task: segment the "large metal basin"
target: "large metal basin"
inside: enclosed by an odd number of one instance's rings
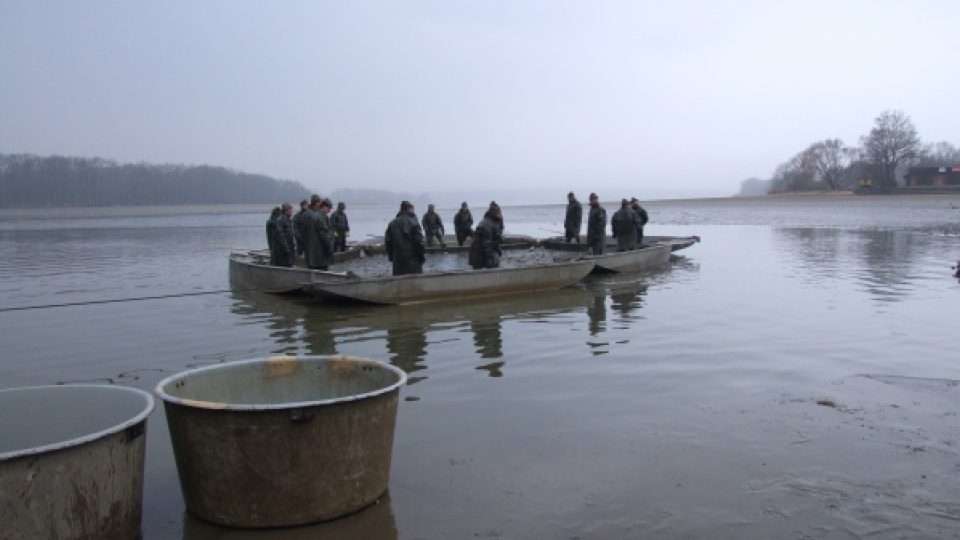
[[[63,385],[0,390],[0,539],[139,539],[141,526],[146,420],[153,408],[153,396],[143,391],[119,386]]]
[[[155,392],[163,399],[187,511],[198,517],[225,526],[259,528],[297,525],[332,519],[358,510],[376,501],[387,490],[399,389],[407,381],[404,371],[379,361],[341,356],[280,357],[215,365],[178,374],[160,382]]]

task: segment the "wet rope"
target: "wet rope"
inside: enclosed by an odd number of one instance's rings
[[[84,306],[101,304],[120,303],[185,297],[228,293],[239,291],[255,291],[261,289],[255,288],[247,289],[229,289],[160,295],[137,297],[76,302],[8,307],[0,307],[0,313],[9,312],[68,307]]]

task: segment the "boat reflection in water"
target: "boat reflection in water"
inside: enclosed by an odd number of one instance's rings
[[[504,322],[547,322],[569,314],[586,314],[588,336],[586,344],[592,355],[606,354],[609,344],[601,338],[611,323],[618,329],[626,328],[637,318],[636,311],[643,307],[643,300],[653,274],[618,274],[591,277],[576,287],[496,297],[480,298],[448,304],[441,302],[397,306],[330,305],[307,298],[286,297],[249,291],[234,291],[233,313],[257,320],[271,331],[270,353],[305,354],[357,354],[386,360],[408,373],[408,385],[414,385],[427,378],[427,360],[431,346],[459,339],[458,333],[472,332],[473,352],[476,360],[475,369],[487,371],[490,377],[503,377],[509,354],[504,345]],[[614,319],[608,323],[608,311]]]
[[[586,318],[590,337],[587,342],[593,354],[603,354],[606,344],[594,339],[605,331],[608,307],[616,311],[617,322],[626,321],[630,313],[642,307],[641,297],[646,292],[646,276],[622,276],[591,278],[580,286],[499,297],[481,298],[450,305],[440,302],[400,306],[328,305],[308,299],[292,298],[247,291],[235,291],[232,311],[247,318],[257,319],[270,330],[270,353],[305,354],[357,354],[386,360],[408,373],[408,385],[415,385],[427,378],[427,357],[447,342],[460,340],[462,332],[472,334],[472,351],[457,349],[457,361],[472,353],[475,369],[486,371],[491,378],[505,376],[510,352],[504,344],[505,324],[556,322],[563,317]]]

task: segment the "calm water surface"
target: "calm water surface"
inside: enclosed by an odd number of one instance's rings
[[[185,368],[279,353],[356,355],[387,360],[409,372],[410,382],[402,391],[389,496],[371,508],[332,523],[272,532],[229,531],[185,517],[163,413],[158,408],[149,419],[143,531],[147,540],[383,538],[960,538],[960,398],[956,324],[960,314],[960,288],[950,268],[960,257],[960,197],[870,197],[837,196],[651,202],[648,235],[701,235],[703,242],[676,254],[668,267],[650,274],[592,278],[577,288],[497,299],[408,307],[332,307],[310,301],[228,290],[227,255],[232,248],[262,247],[267,206],[0,211],[0,388],[76,382],[106,382],[151,390],[160,379]],[[507,233],[551,236],[562,229],[563,206],[504,207]],[[394,207],[351,207],[353,240],[381,234]],[[8,308],[76,303],[200,292],[175,298],[18,310]],[[452,229],[452,208],[440,213]]]

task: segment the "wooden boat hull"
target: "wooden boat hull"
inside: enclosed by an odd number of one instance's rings
[[[700,241],[698,236],[681,237],[663,236],[644,236],[643,247],[661,245],[665,244],[670,245],[672,251],[676,251],[687,248]],[[575,251],[586,252],[587,247],[585,243],[567,243],[563,237],[552,237],[540,241],[538,244],[547,249],[562,251]],[[615,239],[608,236],[606,246],[607,250],[615,250],[617,245]]]
[[[669,261],[672,250],[670,244],[660,244],[629,251],[609,253],[588,258],[596,264],[594,271],[603,272],[636,272],[652,270],[664,265]]]
[[[229,260],[229,278],[231,286],[235,289],[257,290],[273,293],[292,293],[301,291],[305,284],[325,283],[341,281],[350,279],[350,274],[342,272],[328,272],[296,266],[292,267],[279,267],[266,264],[265,259],[255,253],[231,253]]]
[[[576,283],[585,277],[594,267],[593,260],[572,261],[524,267],[475,270],[461,270],[448,272],[404,275],[379,278],[346,280],[333,283],[317,283],[304,286],[305,292],[326,298],[381,304],[405,304],[443,300],[456,301],[466,297],[491,296],[565,287]]]
[[[700,242],[700,236],[680,237],[665,237],[651,237],[650,239],[644,238],[644,245],[652,244],[657,245],[668,245],[671,247],[671,251],[677,251],[691,246],[696,243]]]

